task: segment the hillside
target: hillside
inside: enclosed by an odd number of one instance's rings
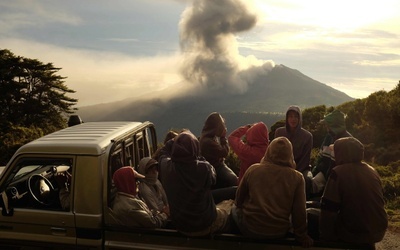
[[[153,98],[149,100],[124,100],[119,102],[89,106],[79,108],[78,113],[84,121],[113,120],[148,120],[154,122],[158,130],[159,135],[163,136],[169,128],[188,128],[196,134],[200,133],[203,123],[208,114],[214,111],[220,112],[225,117],[229,131],[241,125],[260,121],[264,121],[269,127],[277,121],[283,118],[283,114],[289,105],[298,105],[303,108],[319,105],[335,106],[354,99],[346,94],[304,75],[300,72],[282,65],[277,65],[267,74],[258,76],[244,94],[232,94],[226,89],[222,89],[201,95],[190,92],[168,101],[161,100],[162,92],[159,98]]]

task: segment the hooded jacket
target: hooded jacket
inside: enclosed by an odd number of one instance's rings
[[[338,110],[334,110],[334,111],[325,116],[322,122],[327,125],[328,130],[328,134],[326,135],[320,148],[320,151],[316,161],[316,165],[312,171],[313,176],[315,176],[320,172],[322,172],[326,180],[328,179],[331,169],[336,165],[334,155],[331,150],[329,146],[334,143],[337,139],[345,137],[349,137],[353,136],[346,130],[345,119],[345,114]]]
[[[221,115],[216,112],[212,112],[207,118],[203,127],[200,138],[200,153],[209,163],[215,167],[217,167],[222,163],[229,152],[229,146],[225,137],[226,129],[225,123]]]
[[[275,138],[278,137],[283,136],[289,139],[292,144],[294,157],[297,166],[296,169],[302,173],[307,170],[309,170],[310,158],[311,152],[313,145],[313,137],[311,133],[303,128],[302,127],[302,114],[300,108],[297,106],[290,106],[286,113],[286,122],[285,127],[277,128],[275,131]],[[297,126],[293,132],[291,131],[290,126],[288,122],[288,115],[291,110],[297,113],[299,117],[299,121]]]
[[[269,143],[268,130],[267,126],[263,122],[259,122],[252,125],[243,126],[238,128],[229,135],[228,138],[229,145],[239,158],[240,162],[240,169],[238,182],[240,182],[243,176],[246,171],[252,164],[259,163],[265,154],[267,148]],[[245,136],[245,142],[241,139]]]
[[[189,130],[181,133],[174,139],[170,157],[166,156],[161,156],[160,166],[162,174],[162,182],[168,198],[170,210],[170,217],[172,222],[179,231],[186,232],[198,232],[209,228],[216,218],[217,215],[216,208],[211,192],[211,186],[216,183],[215,169],[206,161],[199,159],[199,141]]]
[[[145,203],[137,197],[135,174],[132,167],[121,167],[113,174],[113,181],[118,192],[113,202],[112,209],[117,221],[121,225],[133,227],[158,228],[165,226],[167,219],[167,214],[161,213],[153,214]]]
[[[355,138],[351,137],[345,137],[337,140],[334,144],[334,150],[337,166],[333,168],[329,178],[322,198],[321,209],[321,218],[320,225],[321,237],[328,240],[341,240],[346,242],[363,243],[374,243],[382,240],[386,231],[388,223],[387,215],[384,206],[383,190],[380,178],[376,170],[367,164],[362,162],[364,150],[362,143]]]
[[[295,169],[296,165],[294,160],[291,143],[286,137],[277,137],[269,145],[265,155],[260,163],[252,165],[245,173],[237,191],[235,204],[242,214],[242,223],[246,225],[247,229],[254,234],[271,238],[279,238],[284,237],[292,225],[297,239],[304,240],[307,236],[306,205],[305,186],[305,182],[302,174]]]
[[[158,167],[158,162],[150,157],[143,157],[139,163],[138,172],[146,177],[144,179],[140,179],[139,188],[140,192],[140,196],[145,202],[148,206],[150,210],[162,212],[165,206],[168,206],[167,198],[163,187],[161,183],[158,179],[158,170],[156,173],[148,172],[150,167]]]

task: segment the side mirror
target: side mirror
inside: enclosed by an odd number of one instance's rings
[[[5,216],[13,216],[14,209],[11,207],[9,207],[8,198],[8,197],[5,191],[4,190],[1,194],[2,200],[3,201],[2,204],[2,215]]]

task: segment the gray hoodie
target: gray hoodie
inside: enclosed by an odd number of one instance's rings
[[[297,170],[303,173],[304,171],[309,170],[310,158],[311,150],[313,146],[313,138],[312,134],[308,131],[302,128],[302,114],[300,108],[297,106],[290,106],[286,113],[286,123],[285,127],[278,128],[275,132],[275,138],[282,136],[288,138],[292,144],[293,148],[293,152],[296,164],[296,170]],[[287,119],[289,111],[295,111],[299,116],[299,122],[294,132],[290,132],[290,126]]]

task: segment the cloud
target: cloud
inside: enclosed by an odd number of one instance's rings
[[[43,4],[42,2],[25,0],[14,0],[12,1],[1,1],[0,4],[0,22],[7,23],[7,25],[2,25],[0,29],[3,32],[8,31],[12,31],[15,29],[22,29],[30,27],[41,27],[49,23],[61,23],[75,26],[81,23],[83,19],[71,12],[59,5],[47,4]]]
[[[256,76],[252,74],[266,73],[274,67],[274,63],[270,61],[257,60],[254,56],[244,57],[239,54],[236,34],[240,32],[247,31],[254,27],[257,21],[257,14],[252,10],[251,5],[246,2],[238,0],[221,0],[217,1],[195,0],[192,5],[187,7],[183,13],[180,23],[180,39],[181,49],[183,53],[183,62],[181,70],[184,78],[191,83],[199,84],[213,90],[217,90],[223,88],[234,93],[244,93],[252,82]]]
[[[151,57],[136,57],[115,53],[66,48],[31,41],[12,39],[0,39],[0,44],[6,48],[8,48],[15,54],[29,58],[33,58],[45,63],[51,62],[56,67],[62,68],[57,74],[66,77],[65,84],[71,89],[78,91],[70,96],[79,99],[79,106],[83,106],[96,103],[104,103],[129,98],[141,98],[156,91],[160,91],[181,81],[181,78],[176,70],[179,62],[179,55],[174,55]]]

